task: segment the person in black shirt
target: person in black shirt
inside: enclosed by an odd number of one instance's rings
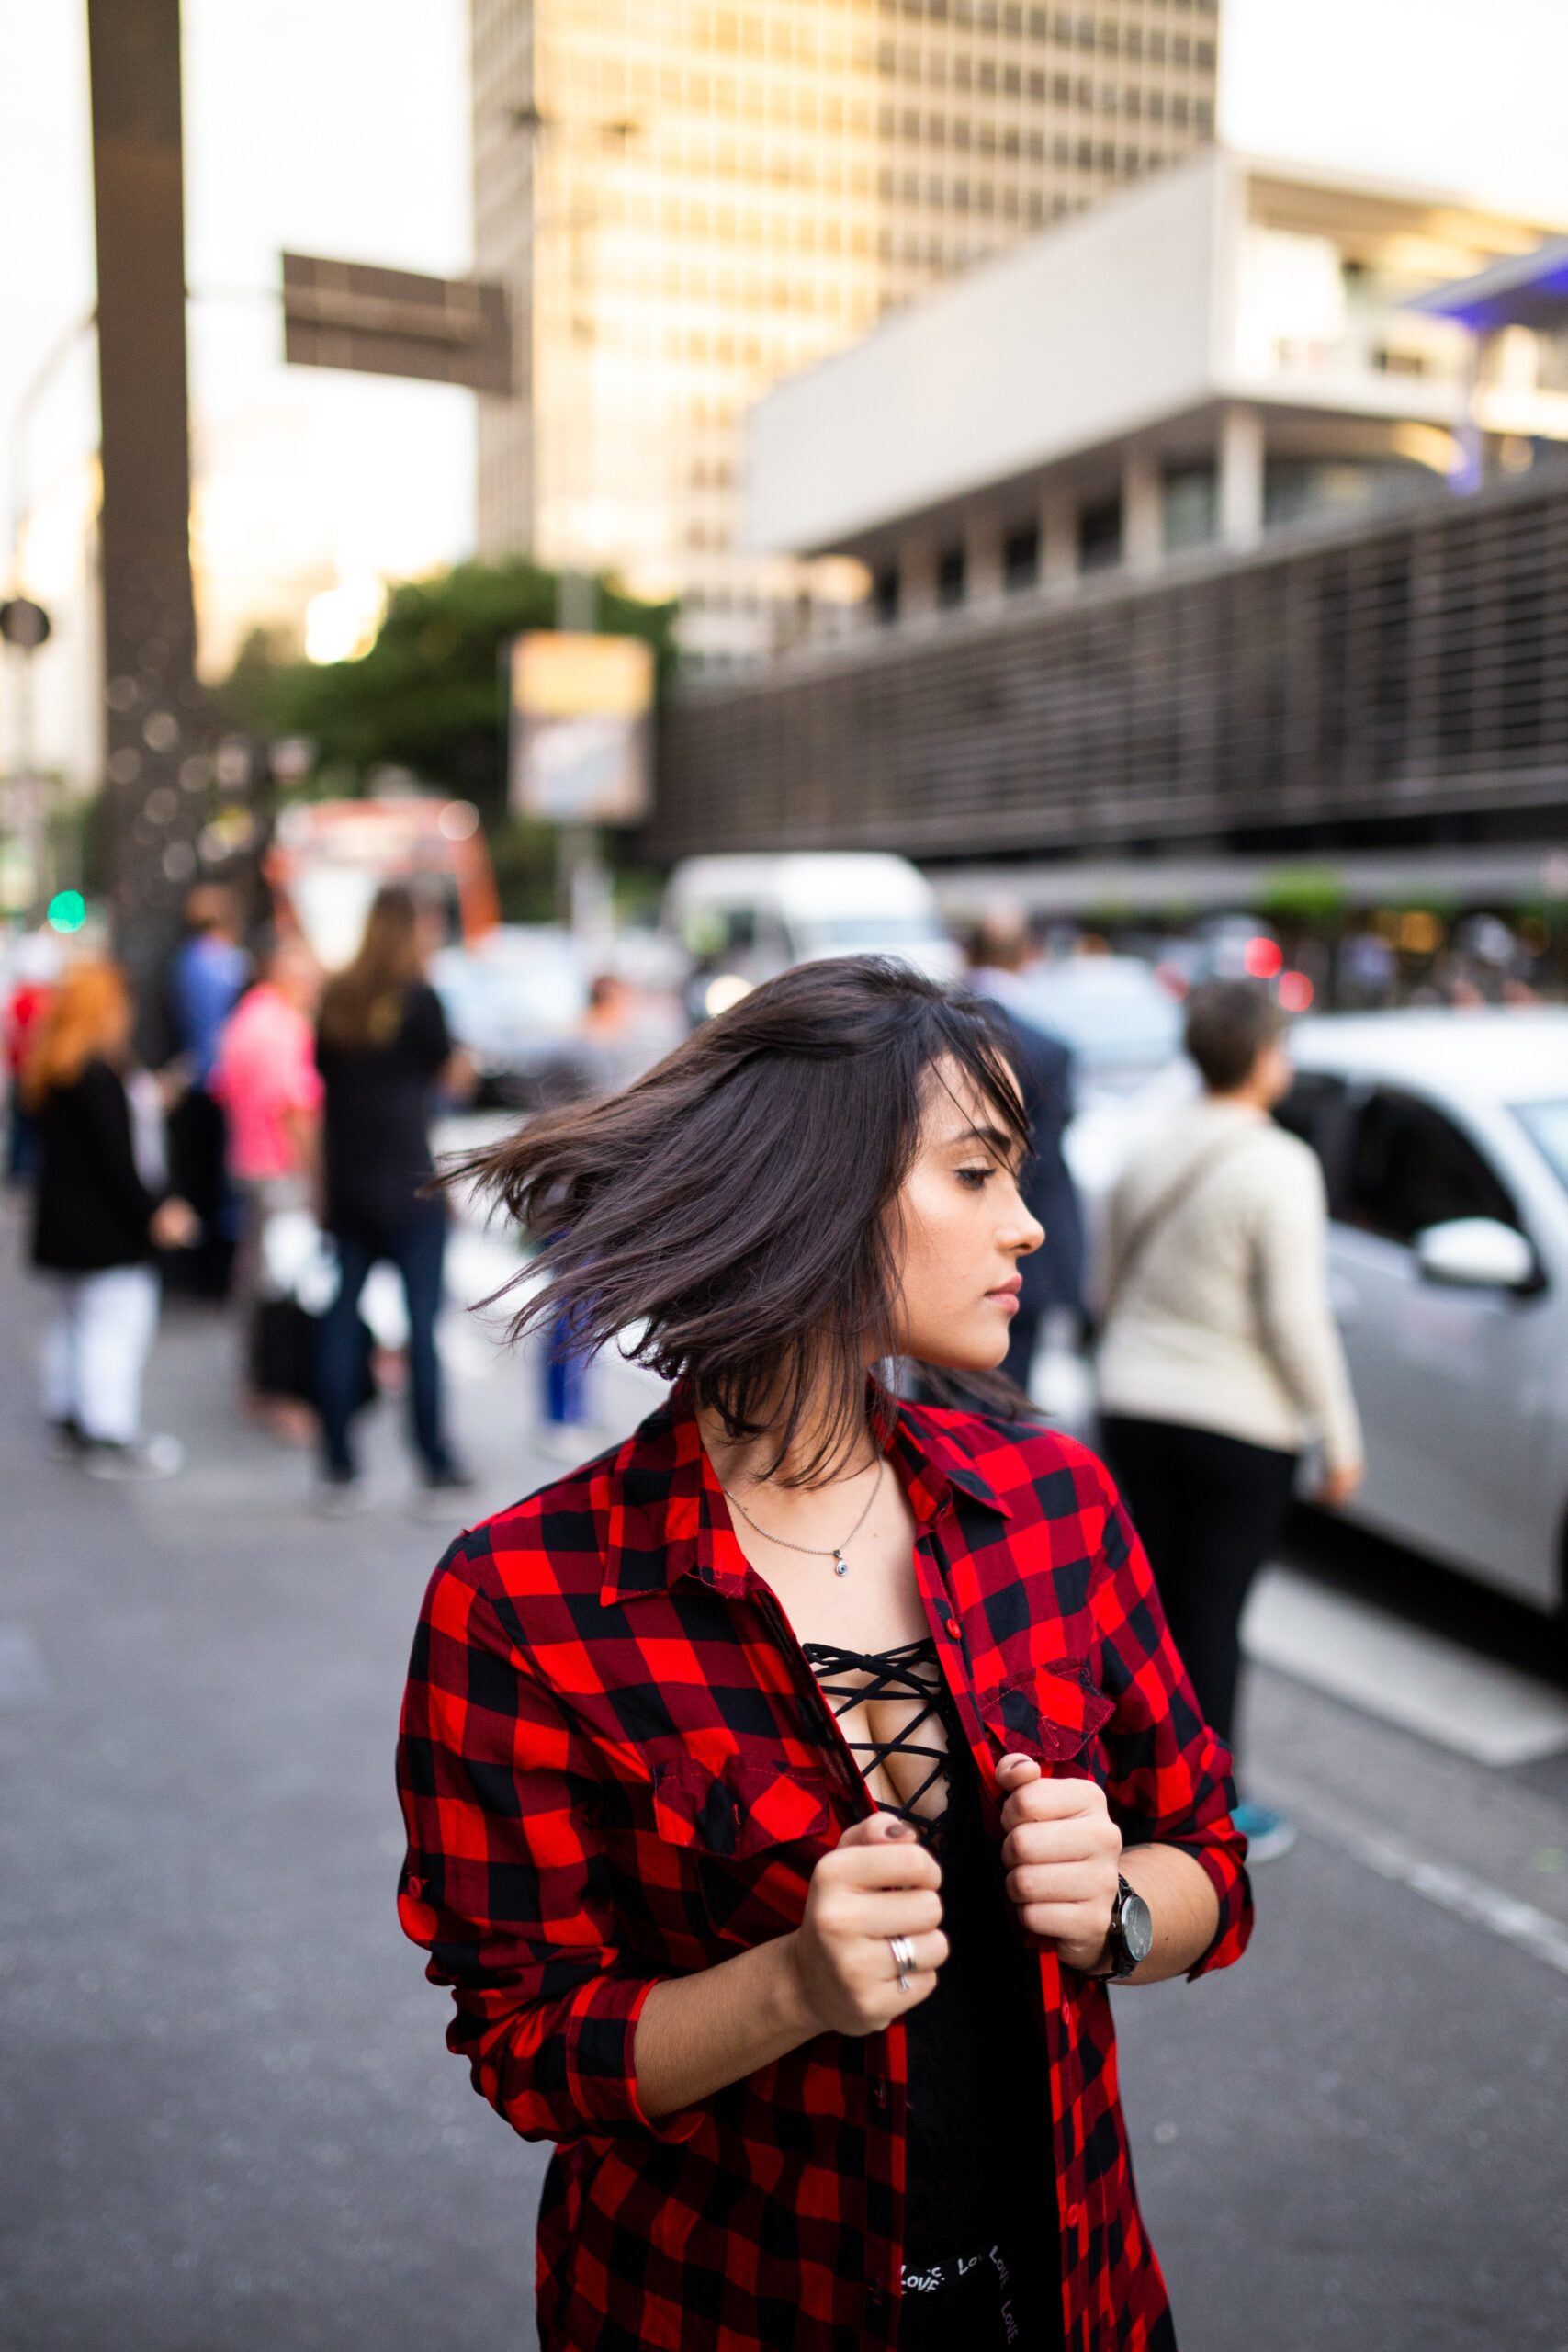
[[[323,1142],[326,1225],[336,1245],[342,1274],[337,1296],[322,1321],[317,1369],[324,1456],[321,1502],[328,1510],[353,1507],[359,1491],[349,1431],[362,1372],[358,1300],[373,1264],[389,1261],[401,1276],[408,1307],[412,1432],[427,1488],[459,1488],[470,1483],[446,1440],[435,1322],[441,1301],[446,1216],[443,1202],[423,1193],[434,1172],[428,1131],[437,1085],[455,1056],[440,1001],[425,978],[421,915],[410,890],[391,885],[377,893],[356,958],[326,988],[321,1010],[316,1057],[324,1084]]]
[[[169,1476],[181,1466],[182,1450],[174,1439],[141,1435],[141,1382],[160,1309],[153,1250],[189,1245],[197,1228],[189,1204],[168,1194],[163,1164],[162,1109],[151,1079],[130,1070],[131,1005],[120,972],[107,963],[84,962],[70,968],[41,1021],[23,1077],[28,1104],[36,1120],[39,1159],[31,1248],[32,1261],[55,1281],[59,1306],[45,1350],[45,1409],[61,1446],[96,1477],[139,1479]]]

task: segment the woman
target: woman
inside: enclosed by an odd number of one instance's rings
[[[342,1275],[336,1298],[322,1320],[318,1369],[324,1459],[321,1507],[330,1512],[356,1506],[359,1478],[350,1442],[350,1425],[364,1374],[358,1301],[373,1264],[389,1261],[400,1274],[408,1309],[411,1427],[427,1489],[459,1489],[470,1483],[451,1453],[445,1431],[435,1323],[441,1302],[446,1217],[444,1204],[423,1193],[434,1172],[428,1135],[437,1088],[456,1058],[439,1000],[426,979],[421,911],[408,888],[391,885],[377,892],[357,956],[322,993],[316,1057],[324,1089],[323,1128],[326,1223],[337,1247]]]
[[[1323,1454],[1318,1498],[1332,1507],[1349,1499],[1362,1477],[1359,1426],[1326,1291],[1325,1188],[1315,1155],[1269,1116],[1292,1082],[1281,1012],[1262,989],[1245,982],[1215,982],[1193,991],[1186,1023],[1186,1046],[1204,1082],[1203,1099],[1150,1141],[1119,1183],[1110,1204],[1100,1387],[1106,1447],[1150,1556],[1168,1621],[1208,1722],[1231,1747],[1238,1672],[1240,1615],[1254,1577],[1279,1540],[1292,1496],[1302,1445],[1315,1436]],[[1236,1811],[1256,1863],[1285,1851],[1294,1833],[1281,1815],[1251,1803]]]
[[[276,1343],[300,1329],[310,1338],[313,1326],[299,1306],[269,1291],[263,1261],[267,1221],[311,1207],[318,1160],[322,1082],[316,1062],[312,1020],[321,992],[321,968],[304,939],[288,934],[270,943],[260,962],[260,977],[240,1001],[221,1031],[208,1088],[226,1117],[229,1174],[243,1204],[238,1287],[244,1306],[247,1404],[285,1439],[308,1442],[316,1434],[316,1417],[308,1401],[314,1380],[307,1380],[302,1398],[289,1374],[297,1371]],[[313,1344],[306,1369],[313,1373]]]
[[[566,1313],[588,1346],[617,1337],[676,1387],[626,1443],[457,1541],[429,1588],[405,1703],[400,1773],[409,1838],[400,1913],[457,2008],[448,2037],[481,2091],[523,2136],[558,2142],[538,2220],[539,2333],[546,2352],[615,2345],[748,2347],[1043,2346],[1136,2352],[1173,2344],[1160,2273],[1138,2217],[1117,2094],[1107,1974],[1152,1981],[1234,1961],[1249,1932],[1242,1843],[1227,1820],[1224,1753],[1198,1720],[1135,1541],[1100,1465],[1072,1442],[968,1414],[898,1404],[874,1378],[879,1359],[905,1353],[980,1378],[1004,1357],[1022,1260],[1042,1238],[1017,1190],[1026,1129],[1017,1089],[981,1008],[897,965],[848,957],[791,971],[709,1023],[625,1094],[541,1117],[479,1165],[543,1250],[544,1283],[518,1318],[536,1329]]]
[[[164,1196],[160,1102],[151,1081],[130,1073],[131,1007],[123,979],[115,967],[95,961],[68,968],[42,1017],[26,1065],[23,1091],[36,1124],[39,1160],[32,1243],[33,1261],[55,1278],[60,1302],[44,1350],[44,1408],[59,1441],[96,1478],[142,1479],[168,1476],[180,1468],[183,1452],[175,1439],[141,1433],[141,1382],[159,1313],[159,1286],[152,1252],[189,1242],[197,1231],[194,1214],[185,1201]]]

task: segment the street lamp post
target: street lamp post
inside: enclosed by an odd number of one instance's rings
[[[580,449],[585,451],[591,485],[595,415],[592,363],[581,422],[577,414],[573,367],[565,371],[565,398],[558,396],[552,421],[560,488],[558,502],[556,621],[561,632],[593,632],[599,618],[596,578],[581,543],[576,518]],[[573,932],[588,934],[604,927],[610,880],[599,850],[597,827],[586,821],[561,821],[557,828],[557,896],[563,916]],[[577,345],[592,345],[596,332],[591,300],[592,275],[583,259],[584,238],[598,226],[598,209],[591,194],[581,201],[569,200],[562,212],[533,220],[533,241],[536,250],[541,232],[565,232],[569,251],[568,353],[574,357]],[[546,141],[584,130],[601,144],[622,153],[639,126],[622,118],[581,125],[550,117],[533,101],[513,110],[513,126],[532,141],[536,157]]]

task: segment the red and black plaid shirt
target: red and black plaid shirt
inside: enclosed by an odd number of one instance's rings
[[[402,1924],[457,1999],[448,2046],[469,2061],[475,2085],[522,2136],[557,2142],[537,2225],[539,2327],[544,2352],[873,2351],[897,2342],[905,2154],[906,2030],[854,2038],[827,2032],[694,2107],[653,2120],[641,2109],[633,2064],[636,2020],[657,1981],[704,1968],[799,1925],[812,1867],[874,1804],[774,1598],[742,1555],[693,1414],[677,1393],[626,1444],[457,1540],[433,1577],[415,1641],[399,1756],[410,1848],[400,1892]],[[1057,1773],[1096,1776],[1128,1843],[1160,1841],[1192,1852],[1218,1892],[1221,1924],[1194,1974],[1238,1958],[1251,1928],[1242,1838],[1229,1819],[1228,1754],[1202,1721],[1166,1628],[1146,1562],[1101,1464],[1068,1439],[906,1406],[890,1453],[919,1524],[914,1555],[924,1607],[999,1839],[996,1761],[1020,1749]],[[1118,2091],[1111,2000],[1039,1945],[1039,2017],[1052,2081],[1052,2114],[1040,2116],[1040,2196],[1056,2198],[1067,2352],[1149,2352],[1169,2341],[1163,2281],[1138,2212]]]

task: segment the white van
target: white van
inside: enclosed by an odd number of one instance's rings
[[[942,926],[932,888],[913,865],[895,854],[805,853],[799,854],[698,856],[683,861],[672,872],[664,900],[663,925],[717,982],[756,985],[797,964],[843,955],[872,953],[897,956],[936,980],[954,980],[962,975],[964,957]]]

